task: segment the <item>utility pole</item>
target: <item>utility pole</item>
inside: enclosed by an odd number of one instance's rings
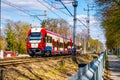
[[[84,54],[86,54],[86,42],[85,35],[84,33],[83,43],[84,41],[83,45],[84,43]]]
[[[88,31],[88,39],[87,37],[88,41],[87,39],[88,44],[87,48],[88,48],[90,44],[89,44],[90,32],[90,10],[94,10],[88,5],[90,4],[87,4],[87,9],[84,9],[84,11],[87,11],[87,20],[86,20]]]
[[[77,21],[76,16],[76,10],[78,3],[76,0],[73,2],[72,3],[72,4],[74,8],[74,13],[73,17],[74,15],[73,22],[74,20],[73,27],[73,44],[75,50],[75,40],[76,28],[76,19]],[[75,52],[74,53],[75,55]]]
[[[87,5],[87,9],[84,8],[84,11],[87,11],[87,21],[86,19],[88,30],[88,40],[90,37],[90,10],[93,10],[93,6],[90,6],[88,3]]]
[[[44,10],[44,14],[40,15],[29,15],[34,17],[36,18],[41,22],[43,21],[38,17],[40,16],[44,16],[44,21],[47,15],[46,14],[46,10]]]
[[[84,9],[84,11],[87,11],[87,21],[86,19],[88,30],[88,40],[90,37],[90,10],[94,10],[88,5],[90,4],[87,4],[87,9]]]
[[[46,14],[46,10],[44,10],[44,20],[45,20],[47,15]]]
[[[76,58],[76,54],[75,51],[76,53],[75,45],[75,41],[76,27],[76,20],[77,22],[76,14],[78,3],[78,1],[76,0],[73,1],[72,4],[74,8],[74,14],[72,16],[72,14],[69,10],[64,4],[61,0],[54,0],[56,1],[60,1],[61,3],[64,7],[70,14],[73,18],[73,45],[72,56],[72,60],[76,62],[77,63],[78,63]]]
[[[37,16],[46,16],[46,10],[44,10],[44,14],[42,15],[30,15],[36,17],[38,20],[43,21]]]

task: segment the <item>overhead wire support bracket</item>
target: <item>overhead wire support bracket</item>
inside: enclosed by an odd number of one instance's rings
[[[56,1],[60,1],[61,3],[64,7],[70,14],[73,18],[75,16],[73,15],[72,14],[65,5],[61,0],[54,0]],[[87,25],[84,24],[80,19],[76,18],[81,24],[87,28],[88,28]],[[75,6],[76,6],[76,4],[72,2],[72,5]],[[76,2],[78,1],[74,0],[72,1]]]
[[[61,10],[59,9],[66,9],[64,8],[57,8],[46,1],[44,0],[42,0],[52,7],[57,10],[60,10],[62,13],[67,15],[68,16],[72,16],[68,14]]]
[[[68,9],[65,5],[61,0],[59,0],[61,3],[70,14],[72,17],[73,15]]]
[[[62,19],[61,16],[60,16],[57,14],[47,6],[40,1],[41,0],[35,0],[37,1],[42,5],[44,6],[54,14]]]

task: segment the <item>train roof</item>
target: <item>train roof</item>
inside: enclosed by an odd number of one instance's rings
[[[44,28],[32,28],[29,30],[29,34],[31,32],[39,32],[43,29],[46,30],[47,33],[60,37],[65,39],[70,40],[71,38],[66,37],[57,33],[55,33],[51,31]]]
[[[70,38],[64,36],[57,33],[51,32],[53,31],[46,30],[47,32],[48,33],[59,37],[64,38],[70,40]]]

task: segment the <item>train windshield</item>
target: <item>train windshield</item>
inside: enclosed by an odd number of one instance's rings
[[[29,40],[41,40],[42,37],[40,32],[32,32],[29,37]]]

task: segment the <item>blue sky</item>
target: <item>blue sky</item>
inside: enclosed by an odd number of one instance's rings
[[[42,20],[49,18],[62,18],[69,22],[68,23],[72,25],[73,23],[73,18],[68,15],[70,15],[65,8],[64,10],[63,8],[64,8],[62,4],[58,1],[52,0],[1,0],[1,26],[2,30],[4,28],[6,23],[10,20],[15,21],[19,21],[31,23],[33,25],[40,26],[40,24],[41,22],[36,18],[32,16],[29,15],[42,15],[44,14],[44,10],[46,10],[47,17],[46,15],[46,17],[44,16],[40,16],[38,17]],[[95,15],[96,11],[94,9],[90,11],[90,34],[92,38],[98,39],[104,43],[105,43],[105,38],[103,32],[103,31],[100,26],[100,23],[95,19],[97,18],[93,15]],[[90,4],[91,7],[93,3],[92,0],[76,0],[78,1],[77,12],[77,18],[78,18],[85,24],[86,24],[87,12],[83,10],[85,9],[83,8],[87,9],[87,4]],[[73,7],[71,1],[74,1],[72,0],[62,0],[64,4],[65,4],[72,14],[73,14]],[[75,27],[77,27],[76,31],[79,32],[83,30],[87,31],[87,27],[86,29],[78,20],[77,22],[77,26]],[[56,9],[52,7],[60,8],[58,9]],[[61,7],[62,9],[60,9]],[[52,10],[49,10],[50,9]]]

